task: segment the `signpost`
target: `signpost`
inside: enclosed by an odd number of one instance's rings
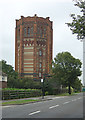
[[[43,79],[41,79],[42,84],[43,83]]]
[[[42,87],[42,99],[44,99],[44,79],[41,79]]]
[[[43,100],[45,95],[44,86],[45,76],[44,75],[44,79],[41,79],[42,87],[42,98]],[[45,77],[52,77],[52,75],[48,75]]]

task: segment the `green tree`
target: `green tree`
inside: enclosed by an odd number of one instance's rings
[[[76,92],[77,91],[80,92],[82,87],[81,79],[80,81],[79,78],[77,78],[72,86]]]
[[[63,53],[58,53],[54,59],[52,71],[53,71],[53,74],[56,79],[57,83],[60,85],[68,86],[69,88],[69,94],[71,94],[71,88],[70,90],[71,87],[75,82],[77,78],[77,77],[81,75],[81,70],[80,69],[82,64],[79,59],[74,58],[69,52],[61,52]]]
[[[20,88],[29,89],[40,89],[40,85],[41,87],[40,82],[36,81],[35,81],[31,78],[23,78],[21,79],[20,80],[20,86],[21,84]],[[19,86],[18,85],[18,87],[19,87]]]
[[[70,27],[70,31],[71,30],[73,34],[77,34],[77,38],[79,39],[83,39],[85,36],[85,1],[81,0],[76,0],[76,2],[74,5],[80,8],[81,10],[82,15],[78,15],[76,16],[75,14],[71,14],[72,19],[72,23],[65,23],[69,26],[67,27]],[[74,0],[74,1],[75,1],[75,0]]]
[[[6,61],[5,60],[1,60],[3,61],[0,61],[1,64],[0,65],[1,66],[2,63],[2,72],[6,73],[7,75],[7,86],[10,88],[17,88],[30,89],[41,89],[41,85],[40,82],[37,82],[35,81],[31,78],[21,78],[19,77],[17,72],[15,72],[15,71],[11,65],[8,65]]]
[[[6,73],[7,75],[7,86],[13,88],[11,87],[16,87],[16,86],[18,83],[18,73],[16,72],[15,71],[11,65],[8,65],[6,61],[4,60],[0,61],[0,62],[2,65],[2,72]]]
[[[6,61],[2,60],[1,63],[2,61],[2,72],[6,73],[8,75],[9,76],[7,77],[12,76],[15,78],[16,78],[18,77],[18,73],[16,72],[15,71],[11,65],[8,65]]]

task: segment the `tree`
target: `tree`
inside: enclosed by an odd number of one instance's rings
[[[74,5],[80,8],[82,13],[82,15],[78,15],[76,16],[75,14],[71,14],[72,20],[73,20],[72,23],[65,23],[69,26],[67,27],[70,27],[70,31],[71,30],[73,34],[77,34],[77,38],[79,39],[83,39],[85,36],[85,1],[81,0],[76,0],[76,2]],[[75,1],[75,0],[74,0],[74,1]]]
[[[11,65],[8,65],[6,61],[4,60],[0,61],[0,62],[2,65],[2,72],[6,73],[7,75],[7,86],[10,87],[15,87],[17,85],[18,81],[18,73],[16,72],[15,71]]]
[[[18,73],[16,72],[15,71],[11,65],[8,65],[6,61],[4,60],[0,61],[2,62],[2,72],[6,73],[8,76],[8,77],[11,76],[15,78],[19,77],[18,76]]]
[[[19,83],[21,84],[18,86],[18,88],[24,88],[24,89],[40,89],[41,88],[41,86],[39,81],[35,81],[32,78],[23,78],[19,80]],[[20,85],[21,85],[21,86]]]
[[[80,93],[82,86],[81,80],[78,79],[80,78],[77,78],[72,86],[72,89],[73,87],[75,91],[79,91]]]
[[[3,61],[0,61],[0,69],[1,67],[1,63],[2,65],[2,72],[6,73],[7,75],[7,86],[10,88],[17,88],[30,89],[41,89],[41,83],[39,82],[34,81],[32,78],[21,78],[19,77],[17,72],[15,72],[15,71],[11,65],[8,65],[6,61],[5,60],[1,60]]]
[[[61,52],[63,53],[58,53],[54,59],[53,64],[53,68],[52,69],[54,76],[57,80],[57,84],[58,83],[61,85],[68,86],[69,88],[69,94],[71,94],[71,88],[70,90],[71,87],[75,82],[79,75],[80,77],[81,73],[81,70],[80,69],[82,64],[79,59],[74,58],[69,52]]]

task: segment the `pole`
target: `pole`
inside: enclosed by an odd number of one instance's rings
[[[43,100],[45,95],[44,91],[44,87],[45,75],[42,83],[43,84],[42,89],[42,98]]]
[[[83,82],[85,88],[85,38],[84,36],[83,43]]]
[[[42,87],[42,99],[44,99],[44,82],[45,78],[43,79],[41,79]]]
[[[83,44],[83,82],[85,88],[85,37],[84,35]],[[83,9],[84,22],[84,27],[85,25],[85,9]]]

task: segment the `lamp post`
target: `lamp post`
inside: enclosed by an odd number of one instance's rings
[[[85,36],[84,34],[83,45],[83,82],[85,88]],[[85,25],[85,9],[83,9],[84,22],[84,27]]]
[[[85,39],[84,37],[83,44],[83,82],[85,88]]]
[[[41,79],[42,87],[42,99],[44,99],[45,94],[44,85],[45,79],[45,74],[43,79]],[[52,77],[52,75],[47,75],[46,77]]]
[[[44,79],[41,79],[42,87],[42,99],[44,99],[45,94],[44,89],[44,85],[45,77],[44,75]]]

